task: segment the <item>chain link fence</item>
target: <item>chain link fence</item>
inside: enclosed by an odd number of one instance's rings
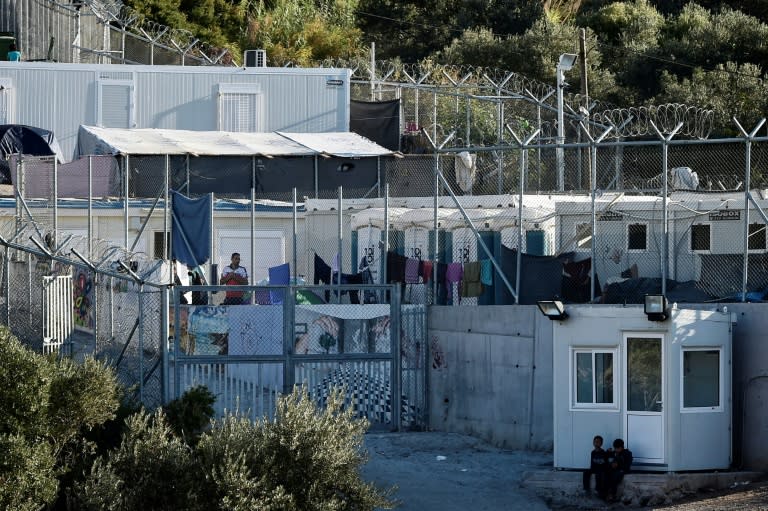
[[[0,9],[0,29],[14,34],[25,61],[40,61],[78,63],[168,65],[234,65],[239,56],[234,56],[225,48],[211,46],[185,30],[171,28],[143,18],[119,0],[89,0],[73,2],[45,1],[24,3],[23,8],[18,8],[14,2]]]
[[[213,193],[213,262],[222,269],[232,252],[240,252],[253,284],[269,284],[269,268],[288,262],[293,284],[381,284],[402,282],[405,302],[424,304],[489,304],[530,303],[549,294],[580,302],[637,303],[645,294],[662,291],[679,302],[761,300],[767,284],[764,191],[767,140],[676,140],[617,141],[582,131],[598,143],[538,144],[534,133],[516,147],[431,148],[432,153],[368,159],[368,183],[346,187],[330,187],[313,172],[319,158],[262,158],[110,157],[110,176],[95,203],[111,212],[92,213],[90,233],[85,227],[85,203],[62,198],[67,166],[40,157],[11,162],[21,199],[14,204],[16,218],[24,223],[23,237],[33,237],[40,243],[54,242],[62,253],[76,249],[96,260],[138,261],[144,268],[169,255],[170,205],[166,184],[194,198]],[[471,279],[453,276],[451,286],[444,282],[448,264],[480,263],[484,276],[482,289],[476,285],[476,264],[470,264]],[[559,276],[566,264],[565,279],[540,287],[528,265],[549,263],[537,257],[559,261],[539,269]],[[203,272],[208,284],[217,284],[216,270],[207,264]],[[420,268],[405,275],[407,259],[415,259]],[[226,188],[229,182],[256,183],[255,187]],[[260,182],[279,182],[281,188],[259,186]],[[466,280],[475,288],[460,293]],[[124,207],[126,184],[130,210]],[[284,170],[299,169],[296,177]],[[94,241],[106,237],[109,243]]]

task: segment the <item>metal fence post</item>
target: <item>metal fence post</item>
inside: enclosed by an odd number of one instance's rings
[[[161,387],[161,404],[166,405],[170,400],[169,394],[170,386],[169,340],[169,315],[170,305],[168,287],[163,285],[160,289],[161,293],[160,336],[162,364]],[[174,321],[179,321],[179,315],[175,314]],[[176,328],[176,323],[174,323],[175,327],[174,331],[181,331],[181,327]]]
[[[590,180],[591,214],[591,229],[592,233],[591,252],[590,277],[590,301],[594,301],[595,275],[597,239],[597,215],[596,206],[597,184],[597,145],[613,130],[612,126],[608,127],[597,139],[593,138],[587,126],[582,122],[579,123],[582,130],[589,141],[590,147]]]
[[[393,428],[397,431],[401,430],[402,391],[401,390],[402,382],[401,337],[401,314],[402,312],[398,284],[393,284],[390,291],[391,296],[390,305],[390,327],[391,343],[392,365],[391,369],[392,415]]]
[[[669,255],[668,251],[669,243],[668,206],[668,152],[669,144],[671,140],[683,126],[684,122],[679,122],[669,135],[666,138],[651,120],[649,122],[661,140],[662,144],[662,231],[661,270],[661,294],[666,296],[666,281],[668,273],[668,263]]]
[[[744,203],[743,258],[742,293],[742,302],[746,302],[748,279],[748,273],[749,233],[749,205],[752,198],[750,190],[751,184],[751,155],[752,143],[760,129],[766,121],[766,118],[761,119],[751,133],[747,133],[736,118],[732,118],[744,138],[745,150]]]
[[[539,135],[540,130],[538,129],[523,141],[508,125],[507,129],[520,147],[520,166],[518,203],[518,237],[516,265],[516,284],[514,294],[515,304],[519,304],[519,298],[521,290],[521,270],[523,239],[523,213],[525,180],[525,176],[527,168],[527,147],[531,142],[535,138]],[[499,268],[498,270],[500,275],[506,282],[506,278]],[[493,257],[489,258],[493,261]],[[478,240],[481,241],[478,235]],[[510,285],[510,292],[512,291]]]

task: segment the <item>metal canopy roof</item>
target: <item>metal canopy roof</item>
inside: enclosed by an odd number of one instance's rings
[[[158,129],[139,129],[105,128],[90,126],[80,126],[79,141],[79,155],[93,154],[168,155],[223,156],[301,156],[324,155],[342,157],[370,157],[391,155],[393,152],[353,132],[305,133],[266,132],[260,133]]]

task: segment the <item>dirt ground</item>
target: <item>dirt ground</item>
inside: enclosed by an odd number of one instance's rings
[[[668,511],[707,511],[768,510],[768,481],[736,485],[730,489],[714,492],[704,492],[668,506],[632,508],[619,503],[609,505],[594,498],[594,506],[549,507],[542,498],[520,485],[525,472],[547,469],[552,466],[551,453],[500,450],[479,439],[459,434],[428,432],[424,433],[368,433],[365,442],[370,458],[362,471],[363,478],[385,488],[397,486],[395,496],[401,504],[396,509],[403,511],[525,510],[538,511],[553,509],[558,511],[634,509]]]

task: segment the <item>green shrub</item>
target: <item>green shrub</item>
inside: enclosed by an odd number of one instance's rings
[[[43,434],[46,428],[46,421],[43,420],[46,413],[50,383],[53,373],[48,360],[26,348],[14,337],[6,327],[0,326],[0,365],[3,369],[0,373],[0,401],[2,408],[0,415],[0,433],[17,434],[32,438]]]
[[[82,509],[98,511],[107,510],[119,511],[148,510],[203,510],[196,498],[199,473],[195,470],[191,450],[180,438],[174,435],[162,411],[158,410],[152,416],[142,411],[128,418],[126,431],[121,446],[95,462],[83,481],[75,484],[76,499]]]
[[[364,461],[363,438],[368,426],[368,421],[355,419],[352,411],[342,411],[343,393],[332,392],[325,410],[319,411],[304,389],[296,389],[292,394],[281,397],[278,401],[275,419],[252,422],[242,417],[230,416],[216,423],[210,431],[202,436],[196,449],[209,486],[206,491],[222,509],[241,511],[253,509],[295,511],[334,510],[372,510],[376,508],[392,508],[394,504],[389,499],[390,492],[380,490],[360,478],[359,470]]]
[[[4,327],[0,327],[0,436],[0,459],[0,494],[0,503],[14,502],[1,509],[39,509],[56,501],[58,487],[65,489],[72,478],[71,469],[86,464],[93,447],[83,435],[113,417],[118,404],[119,389],[113,372],[92,359],[78,365],[68,359],[59,360],[54,356],[42,356],[26,348]]]
[[[202,431],[209,425],[214,413],[213,405],[217,399],[204,384],[188,389],[181,397],[170,402],[165,408],[167,420],[173,431],[178,435],[194,442]]]
[[[368,426],[367,421],[355,419],[351,411],[341,411],[342,392],[334,392],[328,400],[327,408],[320,412],[303,389],[279,398],[275,420],[255,421],[235,415],[213,422],[210,429],[202,433],[196,446],[192,448],[173,432],[161,409],[151,416],[142,412],[128,419],[128,427],[121,446],[96,462],[83,481],[75,486],[78,506],[87,510],[133,511],[137,509],[162,510],[292,511],[339,510],[371,511],[375,508],[392,508],[394,504],[389,498],[390,492],[380,490],[360,478],[359,469],[364,461],[363,436]]]
[[[40,509],[42,504],[53,502],[57,493],[58,483],[54,471],[55,459],[50,444],[30,441],[21,435],[0,434],[0,493],[0,509],[20,511],[36,511]]]

